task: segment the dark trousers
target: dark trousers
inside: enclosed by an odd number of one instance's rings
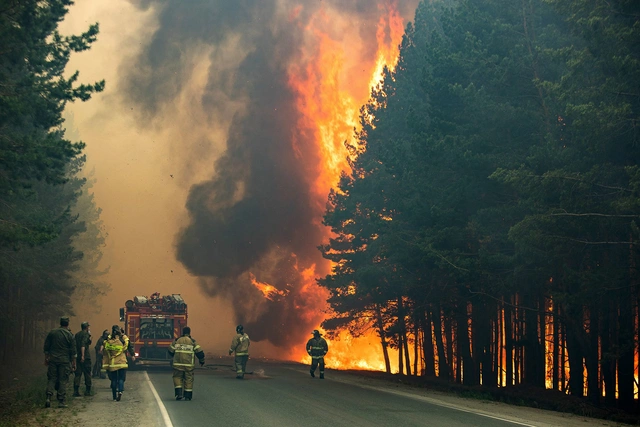
[[[114,400],[116,397],[116,393],[124,391],[124,384],[126,380],[126,369],[120,369],[115,371],[109,371],[108,374],[109,378],[111,381],[111,387]]]
[[[54,363],[50,362],[48,366],[47,375],[47,382],[46,393],[48,396],[52,396],[54,391],[57,391],[57,399],[60,401],[64,401],[66,397],[66,393],[70,372],[70,363]]]
[[[100,377],[104,378],[101,374],[102,365],[103,357],[102,353],[96,350],[96,361],[93,366],[93,371],[92,376],[97,378]]]
[[[319,369],[321,375],[322,373],[323,375],[325,366],[324,357],[314,357],[312,358],[311,369],[310,367],[311,372],[315,372],[316,369],[319,365]]]
[[[81,383],[82,377],[84,374],[84,381],[85,385],[89,390],[92,384],[91,373],[92,365],[91,360],[85,358],[85,362],[81,362],[79,358],[76,364],[76,368],[74,382],[74,387],[79,387]]]

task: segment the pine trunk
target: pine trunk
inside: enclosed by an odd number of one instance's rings
[[[599,348],[598,344],[599,330],[599,312],[597,306],[593,305],[591,306],[589,318],[589,348],[586,356],[587,378],[587,395],[590,401],[595,404],[599,404],[600,398],[599,369],[598,361],[599,359]]]
[[[443,341],[442,312],[439,305],[437,305],[435,311],[432,315],[432,317],[434,328],[434,333],[438,355],[438,378],[449,379],[450,377],[450,371],[447,359],[445,346]]]
[[[467,303],[463,303],[458,306],[457,317],[457,345],[459,361],[462,363],[462,383],[465,385],[478,385],[479,381],[476,369],[475,370],[476,365],[471,355],[469,335],[469,320]]]
[[[375,309],[376,319],[376,324],[378,329],[378,333],[380,338],[385,364],[386,373],[390,374],[391,372],[390,362],[388,350],[388,344],[386,340],[384,327],[384,323],[380,307],[377,304]]]
[[[421,318],[423,334],[423,339],[422,343],[425,363],[424,371],[424,375],[428,377],[435,377],[435,358],[433,342],[433,333],[430,315],[428,310],[424,310],[422,320]]]

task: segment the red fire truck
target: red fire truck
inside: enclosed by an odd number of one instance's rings
[[[124,308],[120,308],[120,321],[124,321],[125,331],[134,347],[136,362],[153,361],[171,361],[167,350],[173,340],[181,336],[182,330],[187,324],[187,306],[180,294],[175,294],[162,296],[157,292],[148,297],[144,296],[135,296],[133,300],[126,300]]]

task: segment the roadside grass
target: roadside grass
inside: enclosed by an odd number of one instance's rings
[[[23,379],[21,383],[17,383],[11,387],[5,388],[0,393],[0,406],[2,409],[0,413],[0,427],[6,427],[20,425],[26,425],[26,417],[32,415],[39,404],[44,405],[44,391],[46,387],[46,375],[37,376]]]
[[[67,392],[67,404],[70,408],[58,409],[55,395],[53,396],[51,408],[44,408],[46,383],[46,373],[35,376],[23,378],[21,382],[6,388],[0,391],[0,427],[30,426],[55,427],[64,427],[72,424],[74,418],[82,408],[71,396],[73,392],[72,385],[72,376]]]

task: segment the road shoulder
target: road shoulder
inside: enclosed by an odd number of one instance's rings
[[[631,425],[612,421],[584,417],[572,414],[512,405],[500,402],[462,397],[441,392],[414,387],[401,383],[393,383],[339,371],[327,371],[327,379],[339,381],[362,387],[399,395],[450,408],[485,416],[489,418],[497,418],[522,425],[531,425],[539,427],[581,427],[587,425],[596,425],[604,427],[625,426]]]
[[[83,398],[87,403],[74,420],[74,425],[83,426],[92,426],[107,420],[110,427],[129,427],[133,425],[143,427],[152,427],[165,426],[163,418],[144,371],[128,371],[125,386],[125,391],[120,402],[113,402],[109,379],[93,379],[94,396]],[[116,410],[117,416],[113,416]]]

